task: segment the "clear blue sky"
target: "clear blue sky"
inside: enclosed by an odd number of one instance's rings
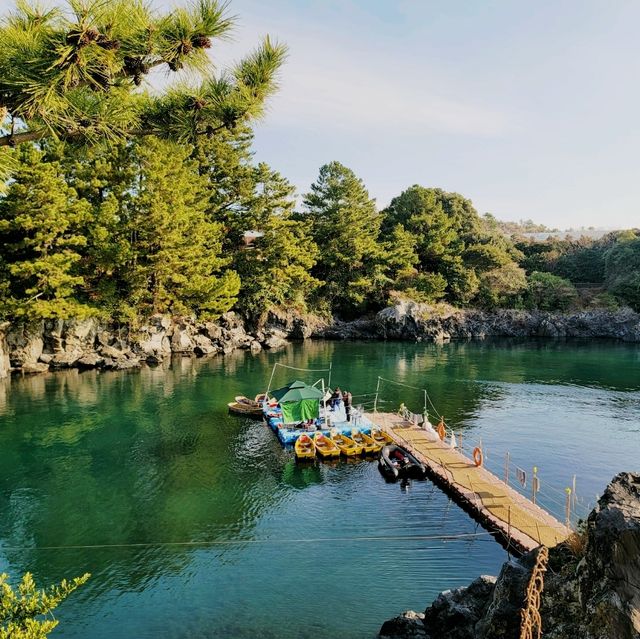
[[[413,183],[457,191],[472,199],[477,209],[511,221],[527,217],[552,226],[640,227],[640,40],[636,35],[640,19],[640,3],[636,0],[526,0],[431,0],[233,0],[229,11],[239,17],[232,42],[218,44],[211,50],[215,60],[224,62],[241,56],[266,33],[288,44],[291,53],[281,79],[281,92],[271,101],[268,116],[256,126],[256,157],[273,165],[305,193],[323,163],[336,159],[355,170],[381,206]]]
[[[215,43],[212,58],[221,63],[240,57],[267,33],[289,45],[289,60],[282,73],[280,93],[271,101],[268,115],[256,127],[256,157],[269,163],[294,182],[300,194],[306,192],[322,164],[335,159],[352,168],[363,180],[381,208],[406,187],[416,183],[459,192],[472,199],[480,214],[489,211],[501,219],[529,218],[560,228],[585,225],[612,228],[640,226],[640,38],[636,35],[640,19],[640,0],[283,0],[232,0],[229,11],[239,17],[232,42]],[[154,4],[171,7],[182,0],[154,0]],[[0,0],[3,13],[13,0]]]

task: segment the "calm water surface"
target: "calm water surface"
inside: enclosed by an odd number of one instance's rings
[[[317,369],[333,361],[333,380],[356,394],[374,391],[378,375],[428,389],[434,403],[469,444],[482,438],[490,467],[501,473],[505,451],[523,470],[538,465],[546,506],[562,513],[564,488],[576,473],[578,492],[585,508],[618,470],[638,470],[640,455],[640,347],[606,342],[500,342],[443,345],[384,343],[306,343],[275,354],[239,354],[207,360],[178,359],[169,367],[130,373],[71,372],[12,381],[0,386],[0,570],[15,575],[31,570],[42,585],[89,571],[92,580],[59,608],[57,639],[167,638],[372,638],[383,620],[407,608],[422,609],[440,590],[462,585],[481,573],[496,574],[507,553],[486,535],[445,541],[437,537],[475,533],[476,524],[429,482],[414,483],[406,490],[382,480],[373,461],[299,467],[263,424],[228,416],[225,404],[237,394],[253,395],[264,388],[274,361]],[[423,404],[421,393],[383,384],[384,408],[396,410],[401,400],[418,412]],[[279,372],[276,382],[286,382],[289,375]]]

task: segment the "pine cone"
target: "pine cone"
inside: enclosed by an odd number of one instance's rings
[[[206,49],[211,48],[211,39],[204,35],[196,35],[192,37],[191,42],[194,48],[204,48]]]

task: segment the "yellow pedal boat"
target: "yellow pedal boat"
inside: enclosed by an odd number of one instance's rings
[[[308,434],[304,433],[299,436],[294,445],[295,455],[297,459],[313,459],[316,455],[316,447],[314,442]]]
[[[382,430],[377,428],[371,430],[370,437],[377,443],[381,444],[383,446],[394,443],[392,437]]]
[[[365,454],[373,454],[379,452],[382,448],[383,444],[375,441],[372,437],[354,429],[352,431],[351,438],[356,444],[361,445]]]
[[[340,450],[334,441],[320,432],[316,432],[314,435],[313,440],[318,454],[323,458],[340,457]]]
[[[352,439],[338,432],[334,428],[331,432],[330,437],[338,447],[343,455],[348,456],[357,456],[362,454],[363,450],[362,446],[353,441]]]

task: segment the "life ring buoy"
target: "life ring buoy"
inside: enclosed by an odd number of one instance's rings
[[[441,420],[437,427],[437,432],[439,437],[442,441],[445,439],[446,433],[445,423]]]
[[[473,451],[473,460],[476,467],[481,467],[483,464],[483,456],[482,449],[479,447],[475,447]]]

